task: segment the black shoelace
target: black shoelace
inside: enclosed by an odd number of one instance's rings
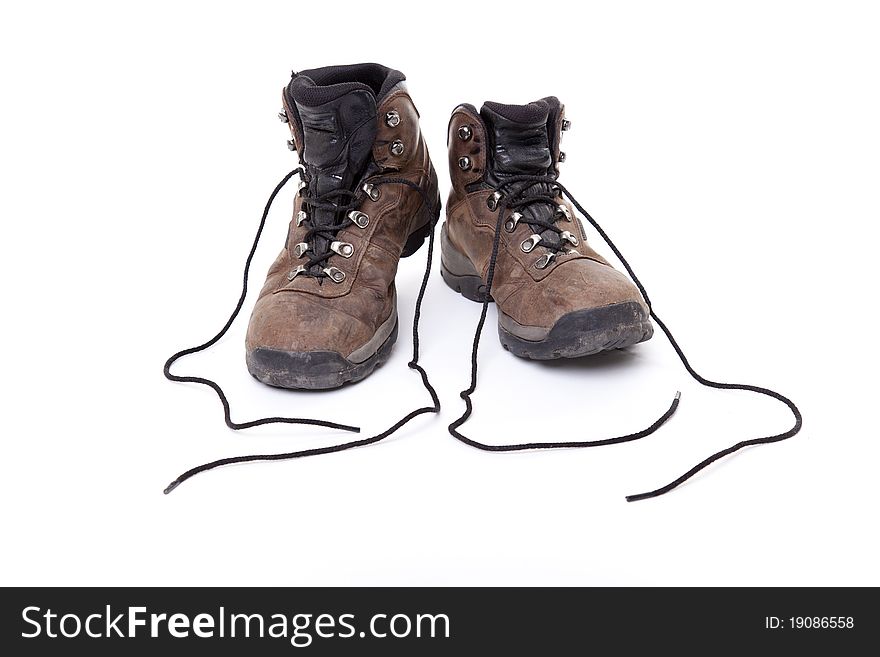
[[[313,209],[322,209],[332,211],[337,217],[342,217],[334,223],[327,225],[310,225],[303,238],[309,246],[310,259],[305,263],[303,275],[319,278],[326,278],[327,274],[320,268],[335,254],[327,246],[334,239],[339,231],[353,224],[352,220],[348,217],[348,211],[357,208],[363,196],[349,190],[339,189],[318,196],[303,195],[302,205]],[[321,238],[325,248],[319,249],[315,246],[316,238]],[[307,185],[311,182],[308,172],[304,171],[302,178]]]
[[[622,264],[642,295],[653,319],[662,329],[690,376],[702,385],[713,388],[742,390],[758,393],[777,399],[789,408],[796,421],[788,431],[766,437],[741,441],[710,456],[670,483],[655,490],[625,497],[627,501],[632,502],[660,496],[671,491],[717,460],[750,446],[778,442],[796,435],[802,427],[802,416],[796,405],[788,398],[772,390],[755,385],[718,382],[707,379],[694,370],[666,324],[656,315],[645,289],[627,261],[602,228],[565,187],[552,176],[517,175],[508,179],[495,190],[502,196],[497,202],[498,216],[487,275],[486,288],[480,318],[475,332],[471,357],[471,385],[459,394],[467,405],[464,413],[449,426],[449,433],[462,442],[480,450],[500,452],[541,449],[593,447],[627,442],[648,436],[659,428],[676,411],[680,397],[678,391],[670,408],[650,427],[629,435],[601,440],[574,442],[551,442],[491,445],[476,441],[465,436],[458,431],[471,415],[473,408],[471,396],[476,390],[478,348],[489,305],[505,212],[509,209],[519,207],[526,203],[540,202],[555,205],[552,195],[530,194],[526,191],[533,186],[545,184],[565,195],[596,230]],[[555,232],[559,232],[557,227],[548,225]],[[528,223],[536,223],[531,218]]]
[[[521,180],[522,176],[511,176],[496,191],[510,187],[506,195],[507,201],[505,209],[518,212],[532,206],[549,206],[553,209],[547,220],[536,214],[521,220],[529,224],[537,234],[541,234],[541,240],[534,245],[533,249],[541,246],[549,249],[555,253],[567,244],[561,237],[564,232],[556,223],[565,216],[558,209],[558,193],[555,189],[555,182],[551,185],[542,183],[536,184],[527,180]],[[543,235],[547,230],[556,235],[555,241],[548,241]]]
[[[417,298],[413,321],[413,356],[407,366],[420,374],[423,385],[431,397],[433,405],[419,408],[409,413],[385,431],[368,438],[317,448],[277,454],[258,454],[232,457],[216,460],[193,468],[180,475],[164,489],[164,493],[168,494],[186,480],[200,473],[226,465],[258,461],[278,461],[333,453],[376,443],[388,437],[417,416],[427,413],[438,413],[440,409],[439,397],[428,379],[427,372],[418,364],[420,345],[418,332],[422,303],[426,290],[432,263],[434,240],[434,223],[430,226],[426,267]],[[210,379],[172,374],[170,370],[172,365],[182,357],[208,349],[219,341],[227,332],[242,309],[247,293],[250,267],[261,237],[272,204],[278,193],[293,176],[305,174],[302,168],[297,168],[289,173],[280,181],[271,194],[264,209],[252,246],[245,262],[242,289],[238,302],[226,323],[215,336],[203,344],[182,350],[171,356],[164,365],[164,374],[170,381],[196,383],[208,386],[216,392],[223,406],[225,423],[230,429],[238,430],[272,423],[315,425],[359,433],[361,428],[327,421],[302,418],[278,417],[261,418],[240,423],[232,421],[229,401],[220,385]],[[393,184],[406,185],[419,192],[425,204],[430,207],[436,200],[428,198],[423,189],[413,182],[404,178],[382,178],[371,180],[372,185]],[[349,201],[354,207],[363,199],[354,193]],[[328,204],[332,201],[326,197],[315,202]]]

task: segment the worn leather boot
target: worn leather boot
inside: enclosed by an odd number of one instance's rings
[[[440,207],[437,178],[420,131],[418,113],[406,90],[404,74],[375,63],[312,69],[295,74],[282,93],[282,120],[288,122],[293,137],[288,146],[297,152],[305,171],[284,247],[271,268],[251,316],[246,338],[247,366],[254,377],[268,385],[299,389],[327,389],[363,379],[388,359],[398,331],[394,281],[399,259],[411,255],[420,247],[438,217]],[[396,182],[384,185],[392,175]]]
[[[462,104],[453,111],[448,130],[449,167],[453,187],[447,205],[447,219],[441,230],[442,260],[441,274],[448,285],[470,300],[483,302],[492,267],[491,296],[498,308],[498,330],[502,345],[517,356],[541,360],[584,356],[645,341],[653,335],[648,306],[636,286],[588,245],[583,225],[554,182],[565,156],[559,149],[562,133],[571,126],[564,116],[564,108],[554,96],[524,105],[505,105],[487,101],[479,112],[471,105]],[[498,224],[501,228],[497,246],[494,242]],[[493,267],[493,247],[498,251]]]

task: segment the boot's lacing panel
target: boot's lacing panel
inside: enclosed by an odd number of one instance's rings
[[[303,171],[303,179],[306,184],[300,190],[303,206],[312,210],[326,210],[332,212],[337,219],[333,224],[311,226],[309,211],[302,211],[297,219],[297,226],[305,224],[309,226],[301,242],[293,247],[293,256],[298,259],[308,258],[306,262],[297,266],[288,273],[287,280],[291,281],[299,275],[321,279],[328,278],[335,283],[343,283],[346,274],[336,267],[328,266],[329,259],[335,255],[350,258],[354,253],[354,245],[336,239],[338,232],[352,225],[362,229],[368,227],[369,217],[357,209],[364,197],[362,194],[343,189],[334,190],[325,194],[312,196],[310,192],[310,181],[308,173]]]
[[[529,254],[539,247],[543,247],[548,250],[534,262],[537,269],[545,269],[561,255],[578,254],[576,248],[579,244],[578,238],[570,231],[558,225],[559,222],[572,222],[570,210],[561,201],[561,193],[552,176],[543,178],[544,182],[536,184],[528,180],[520,180],[521,176],[516,176],[508,179],[487,198],[487,206],[491,209],[497,209],[501,193],[499,189],[504,189],[505,209],[513,211],[504,220],[504,231],[511,233],[515,231],[521,222],[526,222],[534,232],[520,244],[521,251]],[[523,211],[527,208],[533,208],[527,218]]]

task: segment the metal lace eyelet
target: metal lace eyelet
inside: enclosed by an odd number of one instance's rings
[[[461,170],[464,171],[471,169],[472,164],[471,159],[467,156],[463,156],[458,159],[458,165]]]
[[[303,190],[307,189],[308,184],[304,181],[300,180],[298,184],[297,190],[297,194],[301,195],[305,195]]]
[[[306,211],[301,210],[297,212],[296,219],[296,226],[299,227],[308,219]]]
[[[295,245],[294,250],[294,254],[296,258],[302,258],[305,253],[309,250],[309,244],[305,242],[302,242]]]
[[[363,229],[367,227],[370,220],[369,216],[365,213],[355,210],[349,211],[348,217],[357,227]]]
[[[557,213],[563,216],[565,221],[571,221],[572,217],[570,212],[568,208],[563,204],[559,204],[557,207]]]
[[[558,163],[562,163],[566,161],[567,156],[565,152],[560,151],[558,157]]]
[[[386,125],[393,128],[397,126],[400,122],[400,116],[398,110],[392,110],[387,112],[385,116],[385,121]]]
[[[458,130],[458,137],[463,141],[467,141],[471,139],[473,135],[473,131],[470,127],[466,125],[461,125]]]
[[[283,123],[289,123],[289,118],[285,109],[283,108],[282,108],[277,115],[279,120]]]
[[[535,267],[540,270],[544,269],[550,265],[556,258],[556,253],[548,252],[542,256],[539,260],[535,262]]]
[[[294,140],[290,139],[291,140],[287,140],[287,147],[289,151],[296,151],[296,144]]]
[[[380,197],[380,192],[379,187],[375,185],[370,183],[365,183],[362,188],[372,201],[377,201]]]
[[[572,245],[576,247],[579,243],[578,238],[569,231],[563,231],[560,236],[562,240],[567,241]]]
[[[540,235],[536,234],[532,234],[532,235],[521,243],[521,250],[526,253],[530,253],[539,243],[542,239]]]
[[[339,255],[345,258],[350,258],[354,252],[354,248],[352,244],[345,242],[335,241],[330,244],[330,249]]]
[[[502,196],[499,192],[495,191],[492,195],[487,198],[487,207],[493,211],[497,209],[499,201],[501,200]]]
[[[327,267],[322,270],[333,282],[338,284],[343,282],[346,276],[343,271],[335,267]]]
[[[297,276],[306,272],[306,269],[304,265],[300,265],[295,269],[290,271],[287,275],[287,281],[293,281]]]
[[[522,214],[518,212],[513,212],[509,219],[505,222],[505,229],[509,232],[514,232],[519,222],[522,218]]]
[[[392,142],[390,146],[390,150],[391,154],[395,156],[399,156],[403,154],[405,149],[404,143],[398,139]]]
[[[571,128],[572,123],[571,121],[567,119],[563,119],[561,127],[561,131],[569,131]]]

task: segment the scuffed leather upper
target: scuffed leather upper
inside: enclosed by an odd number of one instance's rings
[[[394,311],[394,279],[401,253],[409,235],[429,222],[431,213],[416,190],[397,184],[380,185],[380,197],[375,201],[366,196],[357,209],[369,215],[369,223],[364,229],[352,224],[337,233],[336,239],[353,245],[354,253],[349,259],[335,254],[327,264],[345,272],[344,282],[300,276],[288,281],[288,273],[306,261],[295,256],[294,247],[303,240],[309,224],[296,225],[296,218],[303,205],[301,193],[296,196],[286,244],[270,269],[251,316],[245,345],[249,352],[259,347],[288,351],[335,351],[346,358],[370,339]],[[385,176],[406,178],[422,187],[429,199],[437,198],[437,181],[418,123],[418,114],[402,82],[398,82],[375,103],[367,134],[372,135],[367,148],[367,163],[362,172],[336,171],[342,177],[354,175],[348,184],[356,190],[367,182]],[[322,141],[307,138],[309,117],[302,121],[287,92],[282,97],[294,142],[301,161],[305,161],[306,151]],[[394,156],[389,146],[397,139],[404,143],[403,153]],[[394,110],[401,119],[396,126],[390,126],[384,117]],[[321,158],[336,144],[325,143]],[[359,89],[352,92],[359,95],[366,92]],[[330,159],[335,160],[339,154],[330,154]],[[325,116],[320,120],[333,121]]]
[[[547,115],[546,140],[530,124],[525,141],[517,142],[512,150],[508,144],[497,159],[495,151],[499,134],[496,125],[491,131],[484,119],[471,105],[461,105],[454,110],[449,124],[448,143],[450,174],[453,186],[447,204],[446,233],[453,247],[469,259],[486,281],[498,213],[488,207],[487,200],[494,190],[492,183],[502,179],[505,172],[535,173],[537,167],[549,165],[548,172],[557,171],[564,107],[553,98],[557,105]],[[564,315],[574,311],[632,301],[645,305],[639,291],[626,276],[615,269],[587,244],[585,231],[571,204],[560,198],[572,217],[571,221],[560,220],[557,225],[578,237],[577,253],[561,255],[545,269],[535,268],[535,262],[548,250],[541,246],[527,254],[519,247],[534,231],[524,219],[511,234],[502,228],[498,256],[491,293],[500,310],[522,325],[550,328]],[[509,161],[517,156],[526,161],[526,171],[520,171]],[[470,168],[462,171],[458,160],[463,156],[470,157]],[[458,134],[463,125],[470,129],[470,139],[464,139]],[[504,125],[503,130],[513,130],[516,126]],[[536,146],[530,152],[528,142]],[[501,168],[495,165],[504,159]],[[549,151],[550,163],[545,162]]]

